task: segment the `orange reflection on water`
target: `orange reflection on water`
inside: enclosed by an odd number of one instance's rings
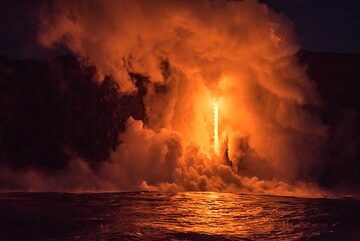
[[[121,194],[128,197],[121,196],[114,202],[117,208],[109,208],[117,220],[116,230],[113,226],[114,221],[109,222],[109,226],[102,226],[101,233],[127,232],[140,238],[135,240],[253,240],[279,240],[284,241],[305,239],[319,236],[322,231],[328,230],[330,224],[334,227],[338,224],[332,219],[325,219],[329,215],[328,206],[322,204],[322,200],[317,200],[288,197],[246,194],[207,192],[187,192],[171,194],[152,192]]]
[[[254,199],[248,200],[245,198],[239,202],[239,196],[235,194],[229,193],[203,192],[189,192],[185,193],[180,193],[173,196],[172,199],[177,202],[176,211],[176,222],[183,225],[173,225],[169,223],[168,229],[175,231],[189,232],[211,234],[229,234],[240,233],[245,235],[248,233],[252,233],[259,231],[262,233],[270,232],[273,228],[271,220],[268,216],[264,215],[262,206],[254,205]]]

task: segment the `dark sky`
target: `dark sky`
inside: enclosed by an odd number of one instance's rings
[[[261,0],[275,10],[290,18],[295,24],[297,34],[302,48],[315,51],[324,52],[335,52],[360,53],[360,0]],[[20,58],[46,58],[59,54],[55,52],[50,53],[41,48],[36,42],[37,20],[37,15],[39,7],[46,0],[0,0],[0,53],[8,56]]]
[[[324,52],[335,52],[356,53],[360,53],[360,0],[260,0],[266,3],[275,10],[285,15],[291,19],[295,25],[297,34],[302,47],[309,50]]]

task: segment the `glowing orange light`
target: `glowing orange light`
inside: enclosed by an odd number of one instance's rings
[[[219,116],[218,118],[219,112],[219,104],[216,100],[213,104],[214,123],[214,151],[215,153],[219,153],[219,135],[218,124]]]

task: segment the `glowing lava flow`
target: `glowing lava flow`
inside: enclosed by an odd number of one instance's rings
[[[219,152],[219,141],[218,128],[218,124],[219,104],[218,102],[214,102],[213,106],[214,120],[214,152],[217,153]]]

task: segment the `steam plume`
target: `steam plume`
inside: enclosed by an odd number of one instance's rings
[[[41,17],[42,25],[38,40],[46,47],[64,46],[74,53],[85,66],[95,66],[100,83],[107,75],[119,84],[121,93],[134,95],[139,92],[131,73],[146,77],[149,81],[144,84],[146,91],[142,97],[146,114],[142,120],[128,119],[125,131],[119,135],[120,145],[111,153],[110,162],[102,163],[97,171],[90,170],[84,161],[76,159],[65,176],[72,183],[70,190],[136,190],[140,189],[161,190],[216,190],[249,191],[282,194],[312,193],[314,178],[311,174],[317,167],[320,148],[327,134],[326,129],[315,114],[307,110],[321,104],[312,82],[308,80],[304,68],[294,56],[298,51],[292,28],[286,19],[254,0],[234,1],[155,1],[79,1],[61,0],[52,5],[46,6]],[[218,156],[213,151],[212,101],[215,97],[221,100],[219,111],[219,141],[222,147]],[[41,184],[35,188],[65,189],[57,180],[65,177],[53,175],[47,185]],[[34,174],[43,179],[42,174]]]

